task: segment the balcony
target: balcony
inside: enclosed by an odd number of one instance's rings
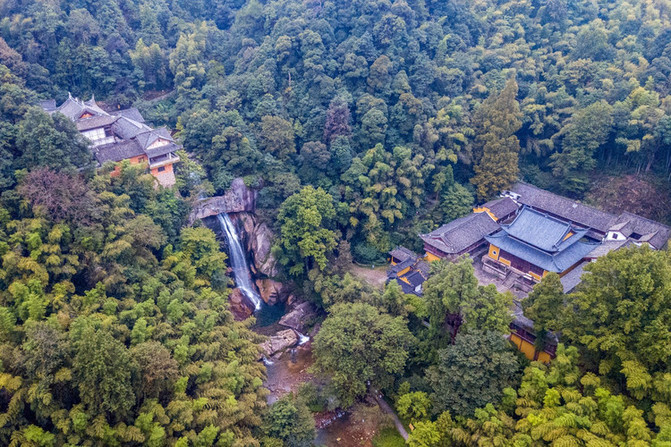
[[[163,155],[156,157],[154,157],[149,160],[149,168],[152,169],[168,165],[179,162],[180,160],[179,156],[178,156],[173,153]]]

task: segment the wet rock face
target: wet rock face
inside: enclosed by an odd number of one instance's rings
[[[262,279],[256,279],[255,283],[262,298],[268,305],[273,305],[281,301],[285,301],[289,295],[289,289],[285,284],[275,281],[269,278],[264,278]]]
[[[223,196],[218,196],[204,199],[196,203],[189,217],[189,223],[191,224],[197,220],[222,213],[236,213],[247,212],[254,213],[256,204],[257,191],[249,188],[245,185],[242,178],[236,178]]]
[[[236,320],[241,321],[251,316],[254,310],[249,301],[239,289],[235,288],[234,290],[233,288],[229,297],[230,309],[234,316]]]
[[[295,306],[293,310],[286,314],[279,320],[279,324],[296,330],[300,332],[305,332],[305,324],[316,316],[316,313],[313,305],[308,302],[304,302]]]
[[[260,223],[254,230],[253,237],[250,238],[250,251],[252,255],[255,267],[259,273],[269,277],[275,277],[278,273],[276,260],[272,254],[271,250],[274,238],[274,235],[270,229],[265,223]]]
[[[275,235],[266,223],[258,223],[255,215],[248,213],[238,213],[233,215],[236,225],[242,233],[242,238],[246,244],[246,249],[249,254],[251,259],[250,268],[255,275],[273,278],[278,274],[276,258],[272,255],[271,250],[274,241]]]
[[[297,344],[298,338],[294,330],[289,329],[278,332],[260,345],[266,357],[269,357],[276,353],[284,350]]]

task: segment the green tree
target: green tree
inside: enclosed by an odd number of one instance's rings
[[[333,198],[321,188],[316,189],[311,186],[307,186],[297,193],[288,198],[281,206],[278,216],[278,221],[280,225],[280,237],[277,245],[281,251],[280,263],[288,267],[290,274],[300,276],[312,268],[325,269],[327,262],[327,256],[337,247],[336,234],[334,230],[334,220],[336,216]]]
[[[401,418],[408,420],[414,423],[425,419],[429,416],[431,407],[431,402],[426,392],[417,391],[404,394],[399,397],[396,403],[396,409]]]
[[[73,362],[73,375],[79,391],[79,396],[87,411],[92,415],[104,415],[111,421],[123,420],[137,401],[132,385],[131,378],[135,371],[136,365],[132,362],[127,349],[123,344],[114,338],[110,332],[102,329],[96,330],[89,326],[81,332],[79,340],[74,340],[77,346]]]
[[[503,294],[497,291],[494,285],[480,286],[475,276],[472,261],[468,256],[454,263],[439,262],[433,264],[431,277],[423,284],[423,294],[428,308],[430,328],[433,337],[438,340],[443,339],[443,334],[447,334],[452,343],[461,327],[467,331],[476,330],[495,331],[503,333],[507,331],[512,318],[509,309],[512,303],[512,298],[510,294]]]
[[[313,445],[316,435],[315,421],[307,406],[299,399],[294,398],[292,394],[283,397],[273,404],[268,410],[264,418],[263,430],[266,435],[281,440],[284,446],[291,447],[307,447]]]
[[[617,250],[587,266],[582,284],[576,292],[568,296],[566,309],[572,310],[562,312],[561,326],[562,336],[577,346],[583,353],[588,366],[622,384],[625,390],[637,399],[652,398],[666,401],[671,397],[665,390],[669,372],[667,365],[671,355],[671,347],[668,342],[671,338],[671,328],[665,323],[671,316],[671,295],[667,286],[671,278],[671,257],[667,251],[655,251],[646,246]]]
[[[612,107],[606,101],[599,101],[575,112],[570,123],[558,133],[563,136],[562,145],[562,151],[552,155],[552,161],[553,173],[560,181],[564,190],[576,194],[581,194],[588,188],[588,181],[586,176],[596,165],[594,154],[607,140],[613,125]]]
[[[330,378],[343,406],[348,407],[358,398],[366,394],[369,382],[373,387],[387,387],[402,373],[409,355],[409,350],[414,340],[404,320],[400,317],[392,317],[379,311],[371,305],[363,303],[337,304],[330,309],[331,313],[324,322],[314,342],[315,368]]]
[[[471,213],[473,206],[474,198],[470,191],[465,187],[458,183],[453,183],[445,192],[441,197],[440,208],[443,214],[443,218],[446,223]]]
[[[475,130],[477,136],[474,143],[473,154],[475,175],[470,181],[476,186],[478,198],[482,200],[491,196],[510,186],[518,178],[518,157],[520,149],[519,140],[515,134],[522,126],[519,104],[516,99],[518,88],[515,78],[511,78],[506,83],[505,87],[499,94],[490,96],[482,105],[473,118]]]
[[[16,145],[20,155],[21,167],[27,168],[44,167],[49,167],[59,170],[78,167],[89,167],[91,163],[91,155],[86,141],[77,130],[73,122],[59,112],[51,116],[35,106],[28,110],[18,125],[16,139]]]
[[[565,297],[563,291],[563,287],[558,274],[551,272],[542,278],[541,282],[535,285],[533,290],[525,300],[521,301],[525,316],[533,320],[535,329],[540,332],[545,332],[549,330],[553,330],[559,327],[558,322],[564,310],[564,303]]]
[[[259,138],[260,147],[269,153],[275,156],[281,160],[286,160],[292,154],[296,153],[294,131],[292,124],[288,121],[278,116],[269,116],[267,115],[262,117]]]
[[[434,408],[438,411],[448,410],[453,414],[472,416],[476,409],[484,406],[489,403],[498,403],[502,398],[504,388],[516,384],[520,368],[517,358],[508,341],[496,332],[471,331],[470,333],[457,335],[455,343],[440,351],[438,363],[427,370],[427,378],[432,390],[431,398]]]

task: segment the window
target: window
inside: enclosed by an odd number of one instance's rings
[[[158,172],[163,172],[165,171],[165,167],[163,166],[162,166],[158,168]]]

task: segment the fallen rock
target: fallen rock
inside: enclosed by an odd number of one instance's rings
[[[295,332],[291,329],[281,331],[277,332],[274,336],[272,336],[267,340],[259,345],[266,357],[269,357],[276,353],[284,350],[297,344],[298,338]]]
[[[234,316],[236,320],[240,321],[245,319],[252,315],[254,308],[253,306],[240,290],[241,289],[236,288],[231,291],[229,297],[230,309]]]
[[[256,279],[255,283],[263,300],[269,305],[273,305],[281,301],[285,301],[289,294],[288,287],[282,283],[273,280],[268,278],[264,278],[262,279]]]
[[[279,324],[296,330],[300,332],[304,332],[306,322],[316,316],[316,312],[313,305],[308,302],[303,302],[294,307],[294,309],[287,313],[279,320]]]

